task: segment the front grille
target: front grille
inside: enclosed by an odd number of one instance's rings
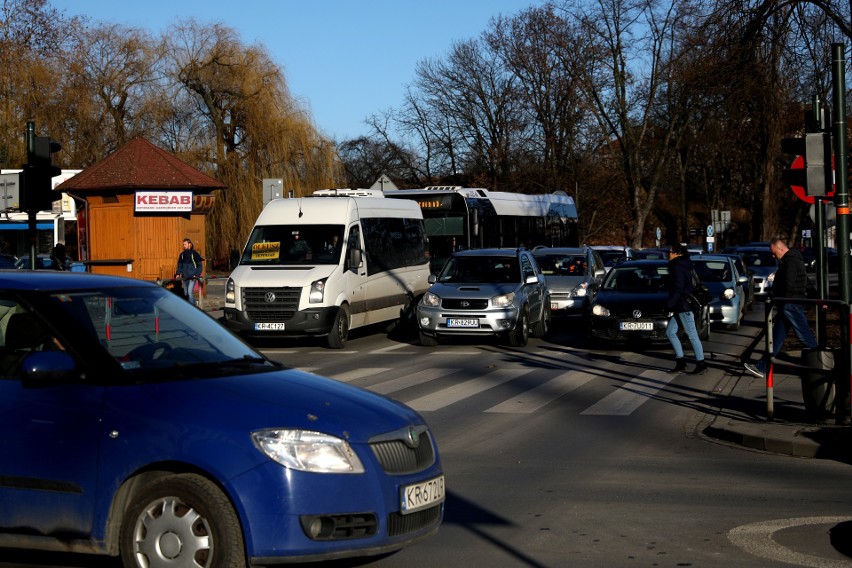
[[[441,306],[445,309],[470,310],[484,310],[488,308],[489,301],[486,299],[443,299]]]
[[[427,429],[419,434],[419,444],[413,448],[406,443],[403,438],[393,439],[387,439],[371,442],[370,447],[385,472],[389,474],[410,474],[424,470],[432,465],[436,460],[430,433]]]
[[[398,513],[393,513],[388,516],[388,533],[390,537],[398,536],[417,531],[427,528],[438,523],[441,516],[441,504],[419,511],[406,515],[402,515]]]
[[[283,287],[279,288],[242,288],[242,304],[249,320],[256,322],[283,322],[291,319],[297,310],[302,288]],[[269,294],[275,297],[272,302],[266,301]]]

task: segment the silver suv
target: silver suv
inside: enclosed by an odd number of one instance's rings
[[[429,276],[430,287],[417,306],[417,316],[421,345],[434,347],[439,337],[458,335],[496,335],[507,339],[512,346],[525,346],[530,335],[541,337],[547,333],[550,319],[550,300],[544,277],[531,253],[524,249],[480,249],[455,252],[448,260],[439,274]]]

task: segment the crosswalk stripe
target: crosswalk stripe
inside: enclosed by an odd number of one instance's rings
[[[646,402],[655,394],[674,379],[677,375],[658,370],[650,369],[642,372],[639,376],[627,383],[620,386],[618,390],[610,394],[580,413],[586,415],[601,415],[626,416],[630,414]]]
[[[398,350],[402,348],[411,347],[411,345],[403,343],[400,343],[368,352],[371,354],[383,354],[391,352]],[[405,352],[408,353],[414,353],[412,352]]]
[[[362,369],[357,369],[330,376],[334,379],[343,382],[350,382],[362,378],[388,371],[391,368],[360,368]]]
[[[388,394],[402,390],[406,388],[431,381],[459,371],[461,369],[435,368],[423,370],[407,376],[391,380],[369,387],[368,390],[382,394]]]
[[[531,372],[531,369],[500,369],[487,374],[435,392],[408,402],[406,404],[418,411],[433,411],[455,403],[489,389]]]
[[[496,413],[510,413],[521,414],[534,412],[547,404],[576,389],[598,376],[591,373],[571,371],[562,374],[536,387],[507,400],[485,411],[487,412]]]

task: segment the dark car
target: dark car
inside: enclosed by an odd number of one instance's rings
[[[591,304],[606,273],[604,262],[596,251],[588,247],[568,247],[562,248],[538,247],[533,250],[533,255],[538,263],[545,280],[550,296],[551,314],[553,318],[587,317]]]
[[[4,271],[0,275],[0,430],[0,547],[71,551],[121,556],[123,566],[248,566],[380,554],[399,549],[434,533],[442,520],[445,489],[440,459],[430,430],[420,414],[398,402],[337,381],[286,368],[255,351],[200,310],[153,283],[118,277],[66,272]]]
[[[12,255],[6,254],[0,254],[0,269],[15,269],[18,258]]]
[[[656,260],[633,260],[614,266],[605,279],[592,306],[589,322],[589,337],[593,340],[607,340],[624,341],[636,339],[653,340],[666,340],[666,330],[669,319],[667,306],[669,273],[668,261]],[[703,303],[694,315],[701,340],[708,340],[710,336],[710,313],[709,304]],[[701,285],[697,275],[693,272],[694,284]]]
[[[36,269],[41,270],[53,269],[53,259],[47,254],[40,254],[36,256]],[[14,266],[17,269],[30,270],[32,265],[30,255],[24,255],[16,260]]]
[[[668,254],[669,248],[646,248],[633,251],[633,258],[637,260],[668,260]]]
[[[605,269],[608,272],[613,265],[624,261],[633,259],[633,250],[630,246],[610,245],[591,245],[590,248],[596,251],[600,256],[604,263]]]
[[[417,306],[417,316],[421,345],[434,346],[439,338],[464,335],[505,337],[512,346],[525,346],[530,335],[541,338],[547,333],[550,320],[550,300],[544,276],[531,252],[524,249],[479,249],[454,252],[437,276],[429,275],[430,287]]]
[[[778,268],[778,263],[768,246],[744,246],[736,247],[733,254],[740,256],[744,263],[748,272],[753,278],[753,287],[755,299],[762,300],[768,299],[774,281],[775,273]]]
[[[812,247],[805,247],[800,251],[807,271],[812,272],[816,272],[816,249]],[[825,251],[827,270],[832,273],[837,273],[839,265],[839,258],[837,249],[830,247],[825,247]]]

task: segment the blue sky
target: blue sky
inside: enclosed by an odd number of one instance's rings
[[[178,20],[192,17],[200,22],[221,22],[237,30],[245,44],[262,43],[282,69],[291,93],[309,108],[319,131],[338,141],[369,133],[364,121],[367,116],[402,104],[405,85],[413,82],[415,65],[419,60],[446,57],[453,41],[477,37],[486,29],[491,18],[500,14],[511,16],[528,7],[542,5],[542,0],[191,0],[145,0],[138,2],[107,0],[50,0],[53,6],[69,15],[85,15],[95,20],[142,28],[156,34]]]

